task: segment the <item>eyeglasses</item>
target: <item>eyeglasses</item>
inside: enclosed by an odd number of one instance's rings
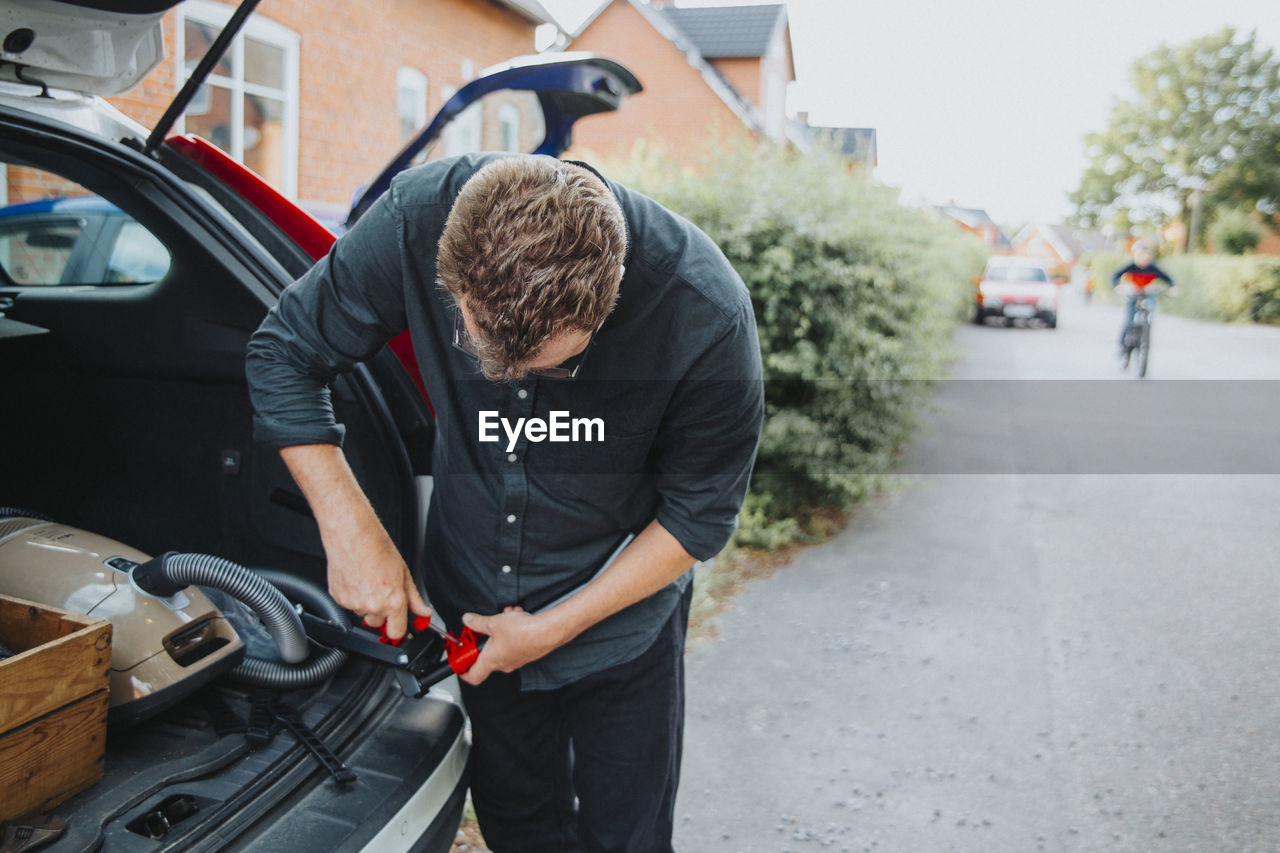
[[[529,368],[528,373],[541,378],[571,380],[576,377],[592,346],[599,327],[596,327],[583,350],[560,365],[553,367]],[[454,313],[453,346],[476,360],[482,360],[479,349],[465,327],[461,311],[455,308]]]

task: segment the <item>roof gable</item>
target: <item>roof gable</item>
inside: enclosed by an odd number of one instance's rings
[[[686,61],[701,77],[704,82],[751,131],[762,132],[763,123],[756,107],[741,95],[703,56],[691,39],[679,29],[661,12],[642,0],[604,0],[601,4],[592,12],[573,35],[572,40],[579,38],[607,8],[616,3],[626,4],[639,13],[654,30],[683,54]],[[572,47],[572,41],[566,47]]]
[[[688,8],[664,8],[660,13],[686,36],[706,59],[763,57],[786,20],[786,7],[782,4],[764,5]]]
[[[1040,223],[1032,223],[1023,228],[1013,240],[1013,245],[1018,246],[1027,242],[1038,232],[1064,262],[1070,263],[1086,253],[1112,250],[1111,244],[1102,233],[1092,229],[1078,228],[1067,225]]]
[[[937,210],[970,230],[989,235],[989,245],[998,248],[1011,248],[1012,244],[1006,234],[983,209],[959,207],[952,202],[946,205],[938,206]]]
[[[990,217],[984,209],[966,208],[960,207],[951,203],[938,207],[943,213],[971,228],[979,228],[985,226],[995,226],[996,224]]]

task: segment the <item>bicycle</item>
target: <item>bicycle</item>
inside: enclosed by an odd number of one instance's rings
[[[1121,356],[1123,369],[1128,369],[1131,359],[1136,354],[1138,378],[1145,378],[1149,359],[1153,304],[1158,294],[1153,285],[1141,291],[1131,286],[1116,289],[1119,294],[1128,298],[1136,296],[1133,319],[1123,338]]]

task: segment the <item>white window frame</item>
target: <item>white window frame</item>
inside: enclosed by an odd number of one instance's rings
[[[278,188],[285,197],[296,200],[298,188],[300,34],[272,21],[253,14],[246,22],[227,51],[236,75],[235,79],[212,73],[207,80],[231,92],[231,150],[226,152],[238,162],[243,162],[244,98],[246,94],[281,99],[284,103],[284,144],[283,187]],[[178,7],[174,56],[177,80],[182,84],[188,79],[185,64],[185,23],[188,18],[219,29],[224,28],[234,11],[234,7],[208,0],[187,0]],[[278,89],[244,82],[244,37],[249,37],[281,49],[284,53],[284,88]],[[185,117],[179,119],[176,130],[180,133],[185,132]]]
[[[500,143],[509,130],[511,141],[510,145],[501,150],[519,152],[521,148],[520,138],[521,113],[520,108],[512,104],[500,104],[496,111],[496,118],[498,126],[498,138]]]
[[[471,153],[483,150],[483,103],[478,101],[471,104],[458,114],[447,124],[442,133],[443,155],[448,156]],[[446,87],[443,93],[445,103],[457,92],[457,87]]]
[[[421,70],[407,66],[402,66],[397,71],[396,106],[397,120],[402,127],[407,118],[411,118],[415,133],[426,124],[428,117],[428,101],[429,79]],[[405,92],[411,92],[414,98],[415,116],[407,117],[401,110],[402,105],[401,96]],[[408,142],[408,138],[402,138],[400,143]]]

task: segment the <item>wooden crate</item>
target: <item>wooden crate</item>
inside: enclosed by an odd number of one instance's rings
[[[46,811],[102,779],[108,705],[111,623],[0,595],[0,642],[18,654],[0,661],[0,820]]]

